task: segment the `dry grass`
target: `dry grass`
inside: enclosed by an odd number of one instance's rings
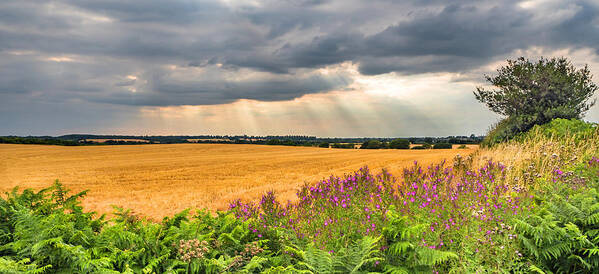
[[[473,155],[473,167],[481,167],[485,162],[490,160],[502,163],[509,167],[506,177],[506,182],[514,182],[529,187],[536,187],[536,178],[541,174],[551,174],[557,168],[565,166],[567,164],[575,163],[586,157],[596,156],[599,151],[599,130],[586,137],[584,141],[576,141],[576,136],[572,135],[558,138],[548,138],[543,136],[538,132],[529,133],[531,137],[522,142],[513,141],[501,144],[489,149],[486,148],[477,150]]]
[[[391,172],[397,173],[417,160],[421,163],[428,164],[446,159],[451,160],[456,153],[468,154],[476,149],[454,150],[362,150],[227,144],[166,144],[161,145],[93,146],[74,147],[29,145],[0,145],[0,191],[4,192],[16,186],[38,188],[49,186],[56,178],[74,191],[89,190],[88,196],[84,201],[84,208],[104,213],[112,212],[112,205],[118,205],[152,218],[158,218],[175,213],[187,208],[225,209],[230,201],[237,198],[247,199],[257,199],[266,191],[275,190],[282,200],[293,199],[297,188],[306,182],[312,183],[331,174],[340,175],[354,171],[365,165],[376,171],[386,166]]]

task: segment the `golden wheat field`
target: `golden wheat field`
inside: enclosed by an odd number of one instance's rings
[[[282,201],[294,198],[296,190],[305,183],[313,183],[330,175],[342,175],[356,170],[365,165],[377,172],[384,167],[394,174],[399,174],[403,168],[412,165],[414,160],[427,165],[445,159],[450,160],[458,153],[464,155],[472,152],[477,148],[445,150],[355,150],[300,147],[224,144],[175,144],[65,147],[60,146],[25,145],[1,144],[0,149],[0,191],[5,192],[16,186],[39,189],[51,185],[56,178],[73,191],[89,190],[88,195],[83,201],[85,209],[105,213],[113,212],[112,204],[132,209],[136,213],[155,219],[178,212],[186,208],[226,209],[230,201],[237,198],[245,200],[258,199],[265,191],[274,190]]]

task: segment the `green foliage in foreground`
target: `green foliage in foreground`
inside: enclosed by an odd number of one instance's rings
[[[217,217],[203,211],[192,217],[185,211],[170,218],[166,218],[160,223],[145,221],[118,207],[115,219],[108,221],[101,217],[93,218],[94,213],[84,213],[78,201],[86,192],[70,195],[59,182],[53,186],[36,192],[29,189],[19,192],[15,189],[0,201],[0,273],[221,273],[225,272],[248,273],[262,272],[273,273],[360,273],[367,266],[383,260],[378,249],[379,238],[365,237],[332,254],[317,248],[312,244],[297,240],[286,231],[282,230],[264,236],[251,233],[247,223],[235,218],[232,214],[218,213]]]

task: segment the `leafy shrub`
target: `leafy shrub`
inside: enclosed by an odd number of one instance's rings
[[[581,120],[575,119],[568,120],[559,118],[555,119],[548,123],[543,125],[536,125],[528,132],[531,132],[520,137],[519,135],[520,139],[529,138],[532,136],[543,136],[546,138],[557,138],[557,139],[569,137],[574,136],[579,140],[585,139],[589,136],[597,131],[597,125],[592,123],[588,123]]]
[[[464,144],[463,144],[459,146],[458,149],[468,149],[468,147]]]
[[[523,124],[526,124],[516,117],[508,117],[500,121],[493,126],[481,143],[481,147],[491,147],[496,144],[502,143],[511,139],[526,128]]]
[[[437,143],[433,145],[433,149],[450,149],[452,148],[452,144],[448,143]]]
[[[410,148],[410,144],[409,140],[405,139],[396,139],[392,141],[391,141],[389,145],[390,148],[395,149],[408,149]]]
[[[323,142],[318,145],[318,146],[322,148],[329,148],[329,143],[327,142]]]
[[[484,147],[490,147],[496,144],[507,141],[513,138],[519,141],[530,140],[536,138],[549,138],[562,139],[568,137],[575,137],[577,141],[584,140],[588,137],[597,132],[597,125],[592,123],[588,123],[581,120],[575,119],[568,120],[559,118],[555,119],[548,123],[541,125],[535,125],[528,132],[519,133],[523,128],[517,126],[519,120],[512,118],[507,118],[498,123],[489,133],[480,145]]]
[[[361,149],[378,149],[383,148],[383,144],[381,141],[377,140],[370,140],[365,142],[364,142],[361,147]]]

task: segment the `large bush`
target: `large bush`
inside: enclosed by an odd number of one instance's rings
[[[474,92],[476,99],[485,104],[493,111],[507,118],[499,123],[489,134],[485,144],[490,145],[511,138],[517,134],[528,130],[534,126],[546,123],[556,118],[573,119],[580,119],[588,109],[596,103],[590,100],[598,88],[591,80],[592,76],[587,66],[581,69],[577,69],[565,58],[554,58],[550,59],[542,58],[536,63],[522,57],[516,60],[509,60],[507,65],[498,69],[498,76],[485,76],[487,81],[498,89],[487,89],[480,87]]]
[[[575,136],[578,138],[584,138],[593,133],[597,130],[597,125],[592,123],[588,123],[577,119],[566,120],[568,119],[560,119],[558,118],[546,124],[542,125],[536,125],[529,131],[532,132],[528,135],[535,135],[537,132],[543,136],[549,138],[562,138],[571,136]]]
[[[448,143],[437,143],[433,145],[433,149],[450,149],[452,148],[452,144]]]
[[[578,140],[582,140],[597,131],[597,124],[589,123],[576,119],[565,119],[557,118],[546,124],[534,126],[526,132],[522,133],[517,133],[519,132],[511,129],[519,122],[513,122],[511,118],[507,118],[498,123],[489,133],[480,145],[483,146],[488,147],[501,142],[506,141],[516,136],[515,139],[520,141],[535,138],[558,138],[572,137]]]
[[[390,148],[395,149],[409,149],[410,147],[410,141],[406,139],[396,139],[392,141],[391,141],[389,145]]]

